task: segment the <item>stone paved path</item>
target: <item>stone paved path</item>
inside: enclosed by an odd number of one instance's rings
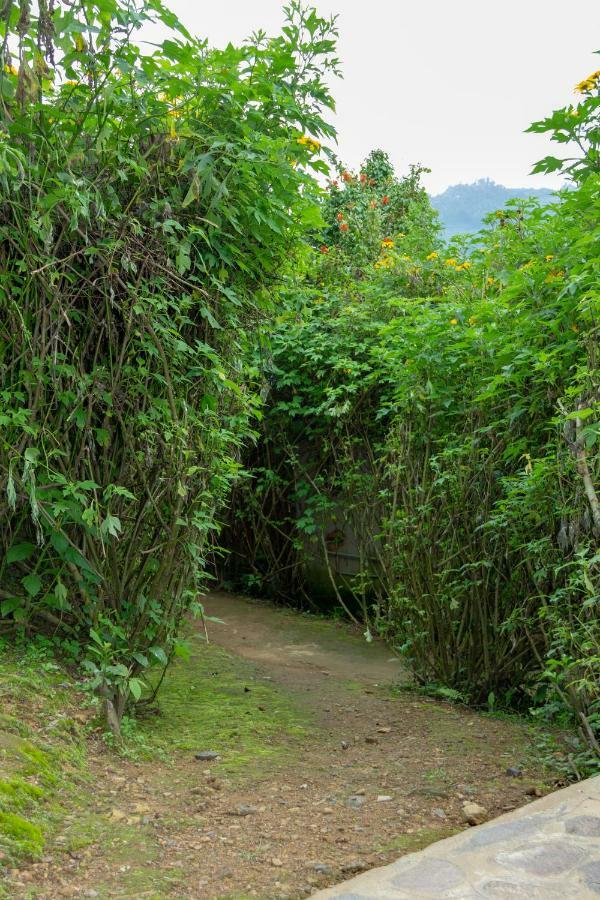
[[[483,898],[503,900],[585,900],[600,897],[600,775],[549,795],[523,808],[434,844],[421,852],[410,854],[390,865],[372,870],[342,884],[314,895],[322,900],[419,900],[427,898],[446,898],[454,900],[479,900]]]

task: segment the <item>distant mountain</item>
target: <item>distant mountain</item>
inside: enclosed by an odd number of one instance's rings
[[[461,184],[450,186],[443,193],[430,197],[433,207],[438,211],[447,239],[462,232],[477,232],[481,227],[484,216],[503,207],[509,199],[536,197],[543,201],[551,199],[553,193],[550,189],[519,188],[508,188],[489,179],[481,179],[471,184]]]

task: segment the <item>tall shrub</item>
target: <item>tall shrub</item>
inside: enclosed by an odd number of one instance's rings
[[[582,149],[574,160],[545,159],[538,168],[564,171],[573,181],[550,206],[514,203],[490,217],[485,229],[470,242],[443,248],[423,214],[381,243],[378,258],[357,270],[343,243],[360,240],[361,229],[352,230],[353,217],[370,208],[354,196],[348,205],[333,197],[349,225],[329,252],[316,253],[305,277],[290,284],[289,312],[273,333],[271,404],[264,423],[266,453],[255,468],[255,497],[239,515],[254,526],[241,533],[260,538],[254,561],[265,584],[273,584],[274,562],[293,565],[298,587],[307,537],[319,543],[327,561],[323,524],[329,515],[354,534],[362,564],[360,574],[346,582],[357,600],[350,611],[390,638],[406,657],[420,681],[434,681],[475,702],[538,708],[542,713],[570,719],[592,751],[600,756],[600,630],[599,383],[598,366],[600,223],[599,140],[599,72],[580,83],[581,102],[531,127]],[[371,236],[367,229],[363,258],[374,260]],[[355,195],[365,187],[355,180],[349,183]]]
[[[160,0],[82,0],[53,3],[8,0],[0,14],[0,184],[0,465],[2,530],[0,536],[0,628],[46,629],[74,649],[104,699],[111,726],[117,731],[125,706],[142,694],[144,672],[154,661],[166,665],[174,651],[181,615],[197,606],[207,540],[238,470],[240,447],[250,433],[257,404],[253,377],[244,363],[269,304],[279,268],[320,220],[314,172],[325,172],[318,137],[333,135],[322,115],[333,104],[323,77],[335,70],[334,25],[293,1],[284,34],[269,40],[263,33],[241,46],[218,51],[191,37]],[[153,21],[171,33],[145,53],[133,40],[137,31]]]

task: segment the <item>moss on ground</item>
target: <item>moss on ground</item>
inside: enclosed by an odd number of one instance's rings
[[[0,654],[0,702],[4,708],[0,720],[0,869],[41,855],[48,838],[60,824],[65,813],[63,802],[75,788],[78,778],[82,775],[85,752],[82,738],[75,735],[67,722],[68,711],[77,700],[73,687],[67,683],[65,673],[46,657],[29,654],[21,657],[5,651]]]
[[[257,767],[287,757],[312,728],[308,713],[293,704],[290,695],[277,689],[248,662],[230,654],[215,645],[204,645],[193,653],[189,661],[177,661],[167,674],[158,698],[160,715],[139,719],[137,729],[141,738],[141,756],[177,751],[188,753],[217,751],[222,759],[220,771],[232,773],[250,769],[255,775]]]
[[[407,833],[399,835],[391,841],[381,848],[381,852],[398,852],[407,853],[416,852],[424,849],[431,844],[449,837],[457,833],[463,829],[452,826],[436,828],[428,828],[422,829],[413,833]]]

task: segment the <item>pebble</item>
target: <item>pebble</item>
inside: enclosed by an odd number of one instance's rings
[[[478,825],[487,819],[488,813],[486,809],[477,803],[471,802],[465,802],[462,807],[462,817],[464,821],[471,825]]]
[[[271,862],[274,867],[282,867],[283,863],[280,859],[275,857],[276,858],[272,858]]]
[[[378,795],[376,799],[377,799],[377,802],[388,802],[393,800],[394,798],[390,795]]]
[[[332,872],[332,866],[322,863],[315,863],[312,867],[317,874],[324,875],[330,875]]]
[[[231,810],[229,810],[227,814],[233,816],[238,816],[243,817],[256,814],[258,811],[257,807],[251,805],[241,804]]]
[[[346,802],[346,805],[353,809],[360,809],[364,805],[366,801],[365,796],[360,794],[349,796]]]
[[[349,862],[342,865],[341,868],[342,873],[347,874],[351,874],[358,873],[363,871],[368,867],[360,860],[354,860]]]
[[[215,760],[219,758],[219,754],[214,751],[202,751],[195,754],[195,759],[202,761],[211,761]]]
[[[341,741],[341,746],[342,750],[347,750],[349,747],[350,746],[348,741],[344,740]]]
[[[536,786],[529,786],[525,792],[526,796],[529,796],[538,798],[542,797],[542,791]]]
[[[510,777],[520,777],[523,773],[521,767],[508,767],[506,770],[506,775]]]

